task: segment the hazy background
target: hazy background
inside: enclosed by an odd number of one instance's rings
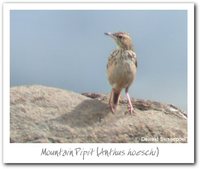
[[[133,38],[138,60],[138,71],[134,84],[130,87],[129,92],[132,97],[146,99],[154,100],[175,105],[186,111],[187,107],[187,11],[179,10],[170,11],[156,10],[150,11],[146,10],[114,11],[60,11],[56,10],[42,11],[37,10],[33,11],[23,10],[25,11],[13,10],[11,14],[11,86],[37,84],[56,87],[77,92],[97,92],[108,93],[111,89],[106,76],[106,68],[107,60],[109,55],[115,47],[114,42],[108,37],[104,35],[104,32],[111,32],[122,31],[129,32]]]

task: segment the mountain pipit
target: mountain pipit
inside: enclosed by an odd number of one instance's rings
[[[128,92],[128,90],[134,79],[136,74],[137,66],[137,62],[136,55],[132,46],[132,42],[131,38],[128,33],[122,32],[119,32],[115,33],[105,33],[105,35],[107,35],[114,39],[117,45],[117,49],[114,50],[109,57],[107,67],[107,73],[109,82],[112,86],[112,90],[110,95],[109,104],[111,109],[113,113],[117,110],[116,109],[119,99],[120,94],[123,88],[125,88],[125,92],[128,100],[129,106],[128,104],[128,109],[130,113],[134,113],[134,110]]]

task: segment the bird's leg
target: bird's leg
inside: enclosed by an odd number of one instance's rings
[[[113,97],[113,93],[114,91],[113,90],[115,89],[112,89],[109,100],[109,105],[112,112],[113,113],[114,113],[114,109],[113,106],[112,101],[111,101]]]
[[[113,88],[110,94],[109,103],[109,105],[111,105],[111,101],[113,93]]]
[[[128,101],[129,105],[128,106],[129,112],[130,114],[135,113],[134,110],[134,109],[132,105],[130,97],[128,93],[128,89],[126,89],[126,94]]]
[[[130,114],[134,113],[134,109],[131,102],[130,97],[128,93],[128,91],[126,94],[128,101],[129,104],[128,107]]]

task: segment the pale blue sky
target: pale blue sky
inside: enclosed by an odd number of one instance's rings
[[[106,11],[102,10],[98,11],[60,11],[56,10],[42,11],[37,10],[33,11],[26,10],[22,11],[11,11],[11,86],[37,84],[56,87],[79,92],[99,92],[108,93],[111,89],[106,76],[106,68],[107,60],[109,55],[115,47],[114,42],[108,37],[104,35],[104,32],[115,32],[120,31],[129,32],[133,39],[138,61],[138,71],[135,81],[129,90],[131,96],[136,98],[147,99],[173,104],[186,111],[187,107],[187,11],[179,10],[170,11],[156,10],[149,11],[145,10],[113,11]]]

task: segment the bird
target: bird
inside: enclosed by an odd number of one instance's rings
[[[108,80],[112,88],[110,95],[109,102],[110,108],[113,114],[114,112],[115,114],[119,100],[120,94],[123,89],[125,89],[126,96],[128,101],[128,111],[131,115],[135,113],[135,111],[131,102],[130,97],[128,91],[130,86],[134,80],[136,75],[137,69],[137,59],[135,51],[133,47],[132,40],[131,36],[126,32],[115,32],[117,33],[106,32],[104,34],[110,37],[114,40],[117,45],[117,48],[112,52],[108,58],[107,69],[107,74]]]

